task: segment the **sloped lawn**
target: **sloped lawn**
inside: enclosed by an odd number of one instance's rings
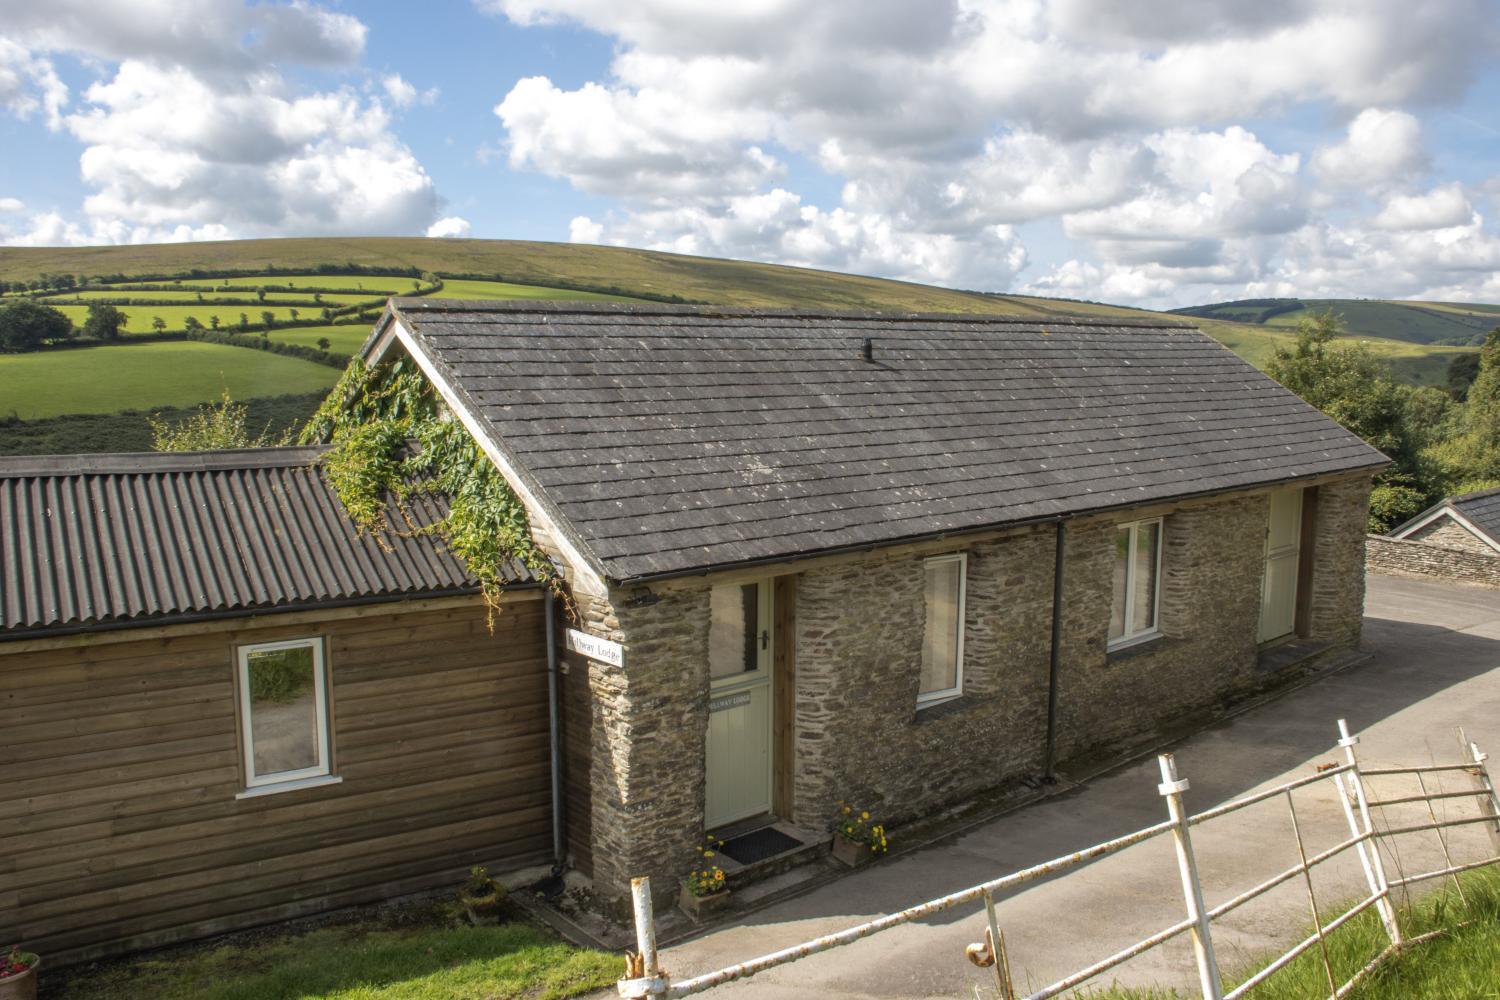
[[[619,957],[574,947],[544,929],[514,921],[495,927],[433,927],[385,929],[369,923],[323,928],[304,933],[264,934],[210,947],[180,949],[145,958],[103,964],[74,974],[65,982],[50,985],[44,976],[42,996],[50,1000],[307,1000],[559,1000],[611,986],[623,970]]]

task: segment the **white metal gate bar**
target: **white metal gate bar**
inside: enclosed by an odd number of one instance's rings
[[[1361,769],[1353,748],[1359,741],[1339,719],[1339,746],[1345,750],[1346,762],[1189,816],[1182,808],[1182,795],[1189,783],[1178,778],[1172,755],[1160,755],[1163,780],[1157,791],[1169,802],[1167,821],[859,925],[674,984],[658,966],[648,878],[632,880],[639,952],[627,957],[627,977],[618,984],[622,998],[685,997],[774,968],[982,898],[990,915],[985,945],[970,946],[970,956],[986,956],[994,968],[1000,997],[1014,997],[1002,932],[994,919],[993,894],[1059,873],[1169,832],[1173,835],[1188,917],[1029,995],[1026,1000],[1047,1000],[1186,932],[1193,934],[1200,989],[1205,1000],[1237,1000],[1372,906],[1378,909],[1390,943],[1348,981],[1332,989],[1331,998],[1343,997],[1391,955],[1432,935],[1404,940],[1390,898],[1391,889],[1500,863],[1500,855],[1476,862],[1453,864],[1443,829],[1485,823],[1500,845],[1500,801],[1477,746],[1466,745],[1467,764]],[[1288,799],[1300,862],[1215,907],[1206,908],[1191,843],[1190,828],[1278,796]],[[1212,943],[1212,921],[1300,875],[1305,880],[1315,930],[1227,993],[1222,991]],[[1302,842],[1291,792],[1327,779],[1333,782],[1352,835],[1332,847],[1308,856]],[[1352,848],[1358,851],[1370,893],[1326,923],[1321,923],[1310,877],[1311,869]],[[1437,832],[1446,867],[1388,881],[1377,844],[1380,839],[1429,831]],[[1363,779],[1370,776],[1415,775],[1424,794],[1377,801],[1366,796]],[[1426,802],[1432,822],[1393,827],[1377,833],[1371,820],[1371,809]],[[1469,791],[1428,793],[1423,774],[1460,771],[1473,775],[1476,787]],[[1431,802],[1466,798],[1480,800],[1481,816],[1439,820]],[[1325,953],[1324,964],[1333,987],[1333,975]]]

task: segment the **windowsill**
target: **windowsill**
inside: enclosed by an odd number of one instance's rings
[[[1106,662],[1127,659],[1142,652],[1146,651],[1164,638],[1164,634],[1158,630],[1129,638],[1106,647]]]
[[[962,692],[958,692],[918,704],[915,715],[915,721],[919,723],[940,719],[965,709],[973,704],[973,698]]]
[[[342,777],[335,775],[321,775],[312,777],[250,787],[234,796],[238,800],[337,784],[342,782]]]

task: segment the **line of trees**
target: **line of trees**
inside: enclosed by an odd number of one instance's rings
[[[1370,531],[1383,534],[1444,497],[1500,485],[1500,327],[1490,333],[1473,361],[1455,362],[1449,373],[1451,392],[1431,386],[1413,387],[1397,382],[1386,365],[1361,343],[1335,342],[1343,330],[1341,319],[1331,311],[1301,321],[1295,346],[1278,348],[1266,370],[1272,377],[1391,458],[1393,464],[1377,478],[1371,500]],[[1465,378],[1471,364],[1472,382]]]

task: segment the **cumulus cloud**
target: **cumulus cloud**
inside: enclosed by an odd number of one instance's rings
[[[1428,168],[1429,160],[1422,143],[1420,123],[1414,115],[1405,112],[1372,108],[1362,111],[1350,124],[1345,138],[1339,143],[1319,148],[1313,155],[1312,167],[1320,177],[1337,185],[1364,188],[1404,180],[1420,174]]]
[[[424,90],[420,90],[397,73],[385,75],[381,80],[381,85],[392,104],[398,108],[406,108],[417,104],[430,105],[435,103],[439,95],[439,89],[435,87]]]
[[[424,232],[437,216],[438,197],[429,174],[396,135],[389,109],[434,99],[393,73],[382,82],[386,102],[346,87],[310,92],[289,81],[275,66],[335,69],[358,65],[368,29],[356,18],[309,3],[248,4],[242,0],[158,0],[145,4],[113,0],[61,0],[46,4],[0,0],[0,106],[24,115],[42,106],[55,126],[81,142],[80,175],[90,190],[78,220],[47,212],[2,235],[10,243],[95,243],[285,235]],[[47,77],[50,54],[78,57],[101,75],[66,111],[67,91]],[[17,88],[15,66],[30,67],[31,90]]]
[[[1393,225],[1412,226],[1419,207],[1391,199],[1426,197],[1413,188],[1432,167],[1414,109],[1452,100],[1465,91],[1495,36],[1493,8],[1484,0],[1435,0],[1418,8],[1397,0],[1167,1],[1168,7],[1063,0],[1020,4],[949,0],[927,5],[833,0],[810,7],[788,0],[687,9],[677,0],[478,0],[484,8],[522,25],[571,23],[612,37],[617,49],[608,75],[568,87],[539,76],[517,81],[496,107],[510,167],[563,179],[581,191],[616,198],[613,209],[571,221],[570,239],[769,259],[995,289],[1016,281],[1033,290],[1161,304],[1328,275],[1353,276],[1328,262],[1343,240],[1388,246]],[[1321,148],[1285,148],[1246,127],[1298,106],[1349,122],[1344,137]],[[1074,252],[1025,272],[1027,226],[1055,219]],[[836,181],[834,204],[810,204],[796,189],[810,168]],[[1327,222],[1369,193],[1384,199],[1383,215]],[[1457,218],[1451,194],[1422,205],[1430,221]],[[1465,255],[1452,250],[1423,257],[1436,263]],[[1409,230],[1431,243],[1434,228]]]
[[[0,35],[0,108],[20,118],[28,118],[41,111],[49,128],[56,129],[61,125],[61,113],[68,100],[68,91],[49,60],[34,56],[21,46]]]
[[[467,238],[471,232],[471,226],[468,220],[457,216],[450,216],[439,219],[427,228],[426,236],[432,238]]]
[[[1474,209],[1462,186],[1455,182],[1435,188],[1423,194],[1413,195],[1392,195],[1373,221],[1377,228],[1394,230],[1435,230],[1467,225],[1475,221]]]
[[[0,213],[9,214],[19,213],[24,210],[25,206],[23,202],[19,199],[11,197],[0,197]]]

